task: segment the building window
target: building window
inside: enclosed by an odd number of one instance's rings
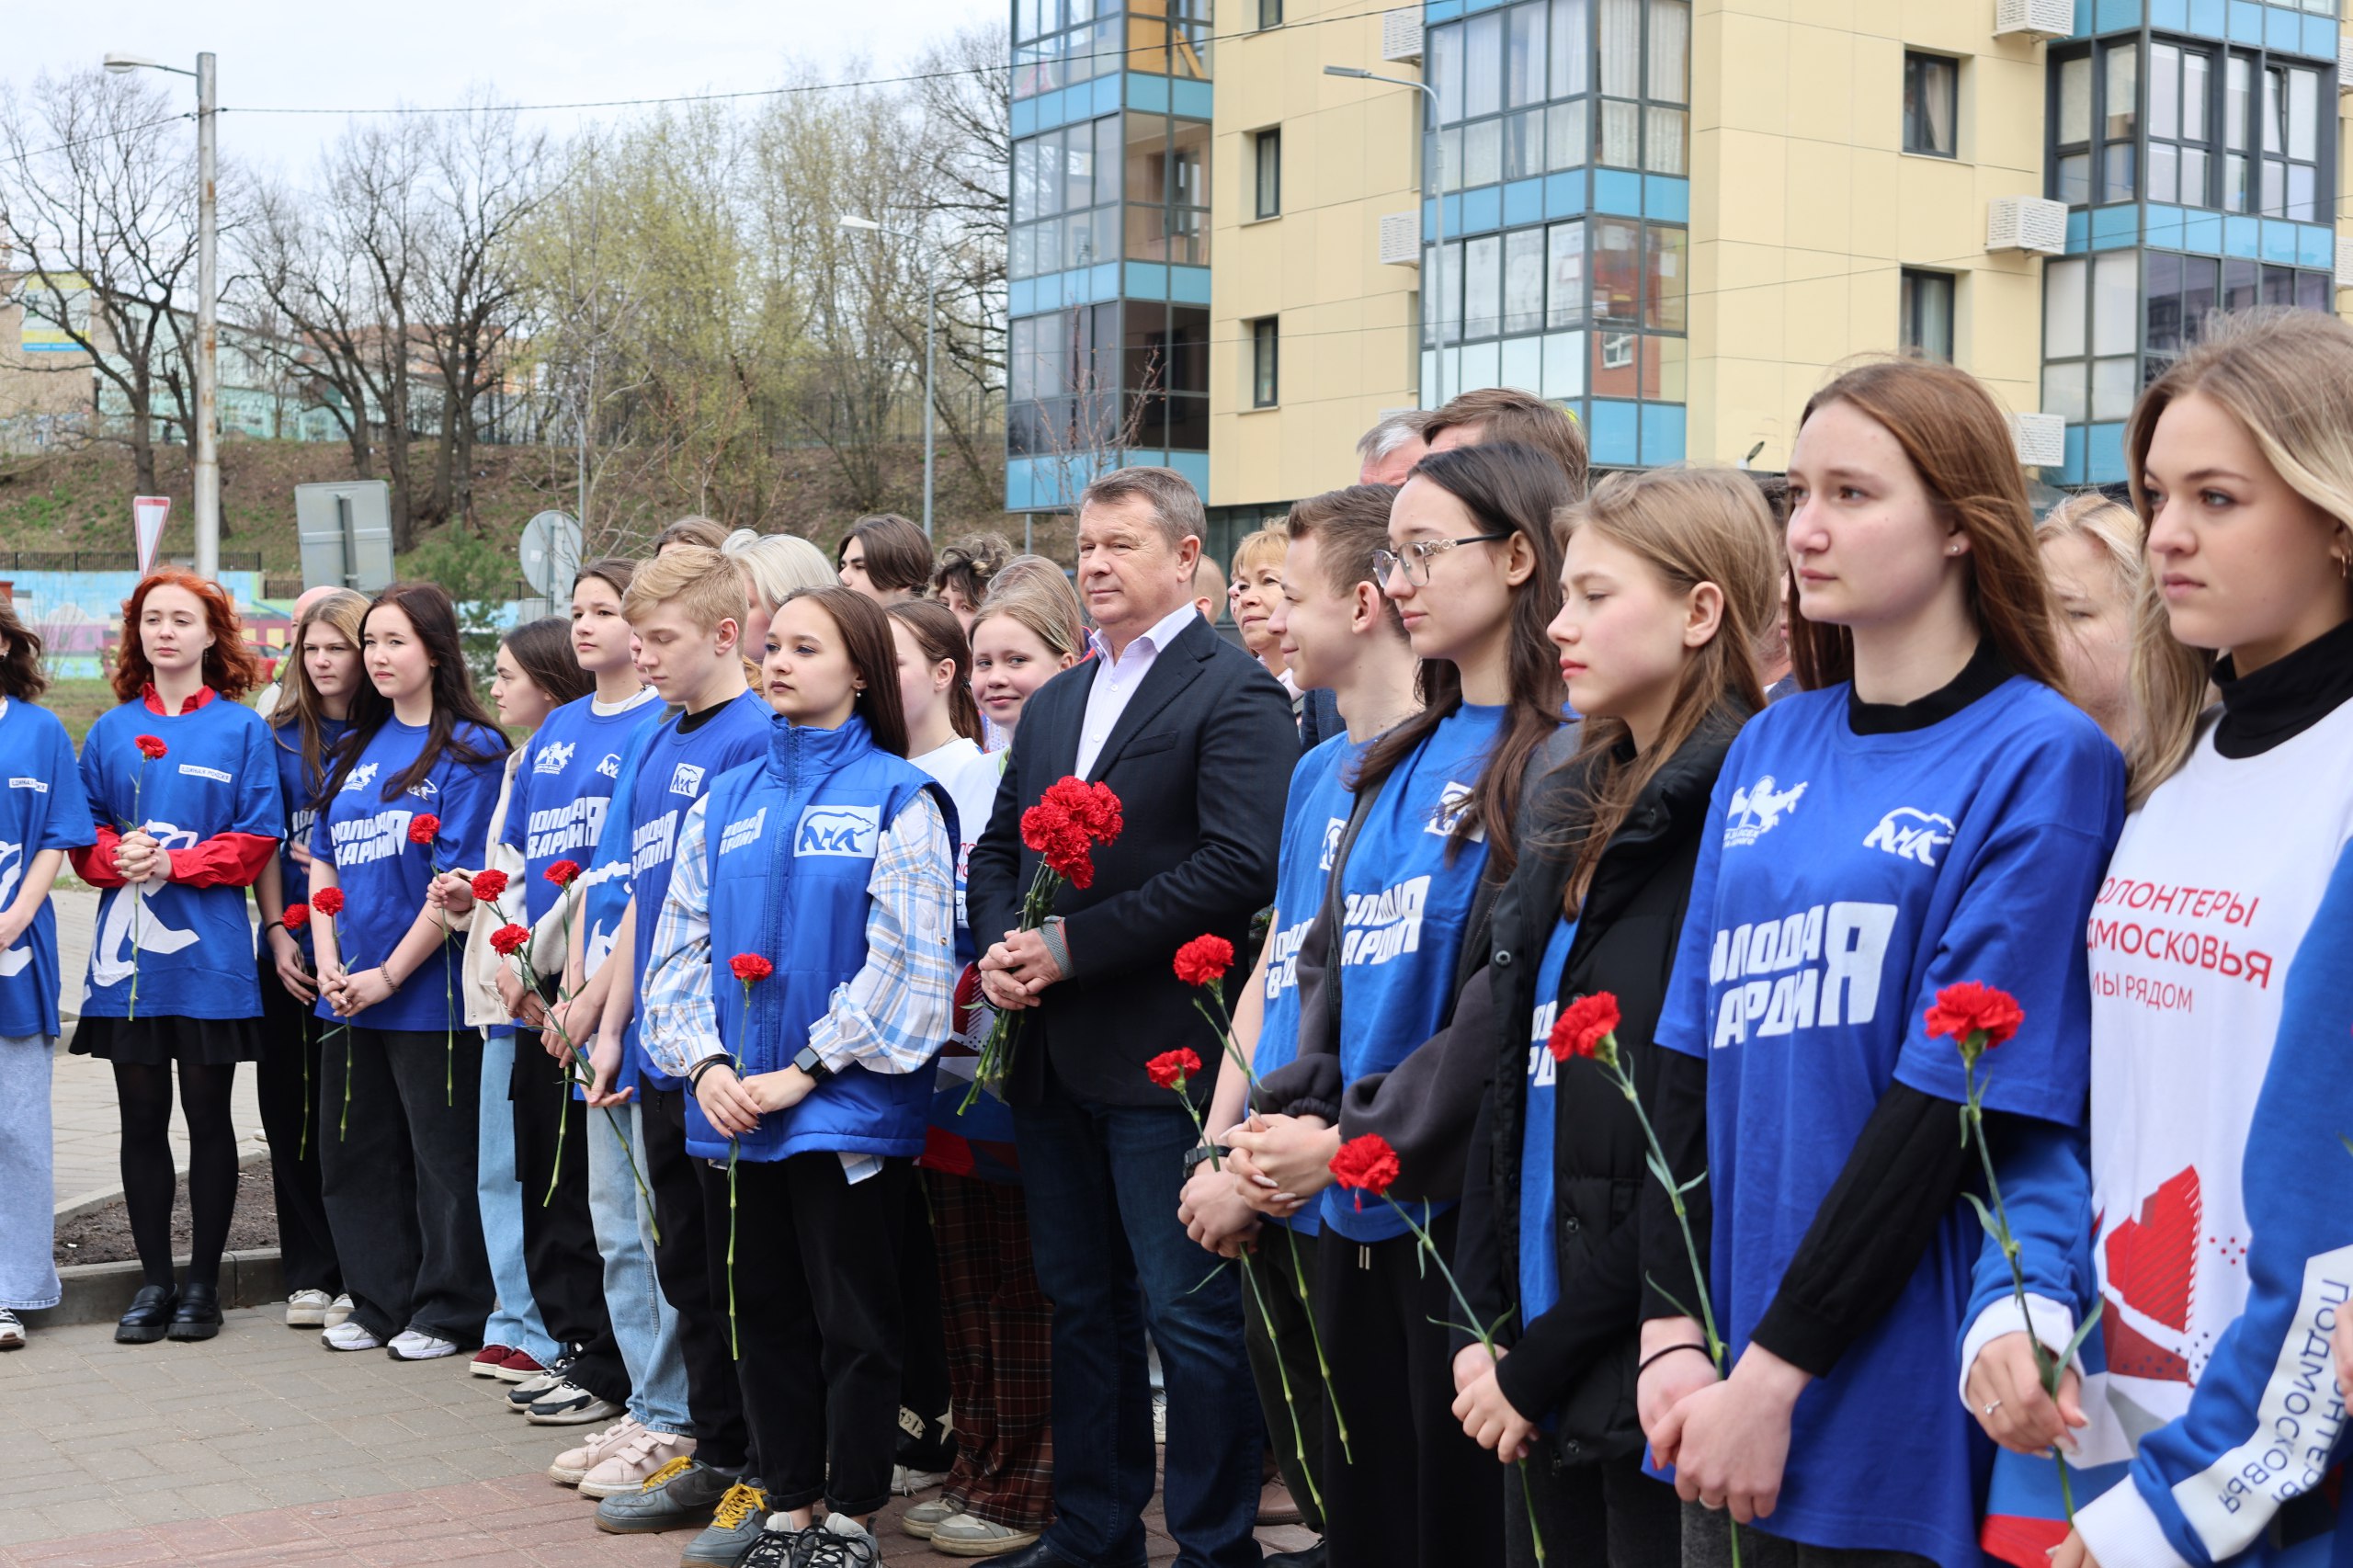
[[[2320,183],[2322,83],[2318,71],[2280,64],[2268,64],[2263,71],[2261,108],[2259,211],[2264,215],[2307,222],[2323,221]]]
[[[1950,158],[1957,156],[1958,62],[1942,57],[1907,52],[1904,59],[1903,149],[1905,153]]]
[[[1008,264],[1010,277],[1021,278],[1090,266],[1118,258],[1121,179],[1120,118],[1074,124],[1014,143]]]
[[[1252,364],[1252,405],[1258,408],[1273,407],[1279,403],[1279,324],[1277,318],[1261,318],[1251,323]]]
[[[2209,51],[2164,41],[2152,42],[2149,62],[2145,181],[2148,200],[2201,208],[2212,206],[2212,129],[2213,55]]]
[[[1425,161],[1437,187],[1453,191],[1586,166],[1588,161],[1677,177],[1688,176],[1690,0],[1523,0],[1461,21],[1430,28],[1426,35],[1426,76],[1438,97]],[[1597,117],[1587,102],[1597,89]]]
[[[1281,210],[1280,177],[1281,131],[1276,129],[1256,132],[1253,137],[1255,176],[1255,218],[1263,220],[1279,216]]]
[[[1949,363],[1954,358],[1954,278],[1949,274],[1904,268],[1899,281],[1900,346],[1904,352]]]
[[[1283,19],[1283,10],[1282,0],[1258,0],[1257,10],[1257,28],[1262,30],[1281,26]]]

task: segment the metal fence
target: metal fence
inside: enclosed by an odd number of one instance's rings
[[[0,571],[36,572],[129,572],[138,570],[136,551],[0,551]],[[261,572],[264,564],[261,552],[223,552],[219,561],[222,572]],[[162,557],[158,564],[179,567],[193,567],[192,556]]]

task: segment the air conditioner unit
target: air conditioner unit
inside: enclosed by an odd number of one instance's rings
[[[2338,67],[2337,75],[2340,93],[2353,92],[2353,36],[2341,35],[2338,51]]]
[[[2353,288],[2353,238],[2339,238],[2336,242],[2335,271],[2335,285],[2338,288]]]
[[[1422,7],[1414,6],[1385,11],[1382,16],[1381,55],[1385,62],[1418,62],[1424,57]]]
[[[2057,467],[2063,463],[2065,423],[2063,415],[2054,414],[2024,413],[2010,415],[2010,424],[2019,463],[2025,467]]]
[[[1418,266],[1421,260],[1420,213],[1411,210],[1382,215],[1379,221],[1379,258],[1381,264]]]
[[[2061,201],[2024,196],[2006,196],[1993,199],[1988,205],[1986,247],[1988,251],[2019,250],[2048,255],[2062,255],[2065,250],[2067,209]]]
[[[2036,39],[2065,37],[2074,31],[2074,0],[1996,0],[1996,14],[1994,32],[1996,37],[2022,35]]]

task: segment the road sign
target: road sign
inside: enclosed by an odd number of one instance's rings
[[[380,480],[301,484],[294,486],[302,574],[305,589],[323,585],[373,592],[394,582],[388,482]]]
[[[133,496],[134,530],[139,573],[143,577],[151,570],[168,515],[170,501],[169,496]]]
[[[568,602],[580,562],[582,531],[579,523],[563,512],[550,510],[534,515],[523,528],[518,545],[519,562],[526,581],[539,594],[552,601]]]

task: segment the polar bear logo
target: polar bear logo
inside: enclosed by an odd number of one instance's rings
[[[794,838],[795,856],[831,856],[869,858],[875,854],[880,826],[880,807],[833,806],[813,805],[804,808]]]

